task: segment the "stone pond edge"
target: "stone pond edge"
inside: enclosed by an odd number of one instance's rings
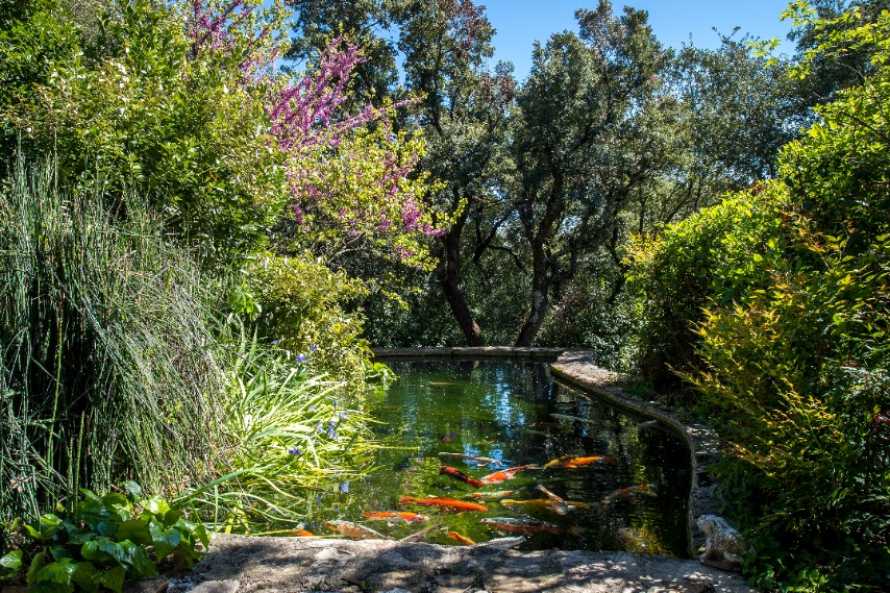
[[[550,362],[551,372],[561,381],[603,399],[615,406],[660,422],[685,441],[689,450],[692,473],[689,497],[687,525],[690,557],[696,558],[705,542],[705,535],[697,526],[698,517],[717,513],[720,505],[715,492],[716,484],[710,469],[720,458],[720,442],[715,431],[700,423],[683,419],[680,412],[670,409],[655,401],[644,401],[626,392],[625,387],[631,378],[595,365],[593,355],[590,351],[548,348],[490,346],[484,347],[417,348],[373,348],[375,357],[383,359],[416,358],[504,358]]]

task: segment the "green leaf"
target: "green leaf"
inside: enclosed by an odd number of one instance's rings
[[[46,552],[41,551],[32,558],[26,577],[26,582],[29,586],[34,583],[38,572],[42,569],[46,562]]]
[[[124,567],[116,567],[100,572],[97,579],[100,584],[117,593],[121,593],[126,573]]]
[[[148,577],[157,575],[157,570],[155,564],[151,561],[143,547],[130,541],[124,541],[120,543],[127,555],[127,562],[132,568],[137,577]]]
[[[142,502],[141,505],[151,513],[162,518],[166,513],[170,511],[170,507],[166,500],[160,497],[156,496]]]
[[[72,581],[82,590],[88,593],[95,593],[99,588],[99,584],[97,578],[97,568],[90,562],[85,561],[77,563],[77,567],[72,576]]]
[[[159,561],[168,556],[179,544],[181,540],[179,531],[174,528],[166,529],[155,521],[152,521],[149,527],[156,557]]]
[[[111,559],[119,563],[124,563],[127,559],[127,555],[122,545],[113,541],[107,537],[99,537],[94,540],[84,543],[81,549],[81,554],[84,559],[92,561],[102,562]]]
[[[16,573],[21,569],[23,562],[23,554],[21,550],[13,550],[0,557],[0,567],[6,571],[12,573]]]
[[[102,497],[103,504],[114,509],[119,512],[122,511],[126,511],[128,515],[132,507],[130,501],[123,494],[111,492]]]
[[[142,498],[143,494],[142,488],[137,482],[133,481],[126,481],[123,486],[131,498],[131,499],[136,500]]]
[[[77,568],[77,564],[69,558],[64,558],[45,565],[35,574],[34,584],[41,584],[50,583],[54,585],[60,586],[67,591],[73,590],[72,579],[73,575]]]
[[[148,527],[148,521],[141,519],[133,519],[122,522],[114,536],[116,540],[130,540],[142,545],[151,545],[152,539]]]

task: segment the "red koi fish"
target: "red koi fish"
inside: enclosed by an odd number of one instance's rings
[[[473,545],[477,543],[474,540],[455,531],[448,531],[447,536],[448,538],[458,542],[463,545]]]
[[[426,521],[430,518],[428,516],[412,512],[384,511],[378,511],[376,512],[364,512],[363,514],[364,518],[370,521],[403,521],[406,523],[417,523]]]
[[[555,468],[574,469],[586,466],[602,463],[615,463],[615,458],[608,456],[595,455],[591,456],[572,457],[570,456],[561,457],[551,460],[544,465],[545,468]]]
[[[482,504],[450,498],[440,497],[435,497],[421,498],[406,496],[402,496],[399,500],[399,504],[404,505],[412,505],[429,506],[441,508],[445,510],[459,512],[467,511],[476,512],[484,512],[488,510],[486,506]]]
[[[507,517],[484,518],[479,522],[497,531],[508,533],[527,534],[545,533],[558,534],[563,533],[563,529],[556,525],[547,522],[525,519]]]
[[[471,477],[465,474],[456,468],[451,466],[446,466],[444,465],[440,467],[439,475],[448,475],[466,483],[476,488],[480,488],[484,485],[482,481]]]
[[[502,470],[483,476],[480,480],[483,485],[488,485],[497,484],[514,478],[520,472],[532,469],[539,469],[539,466],[533,465],[524,465]]]

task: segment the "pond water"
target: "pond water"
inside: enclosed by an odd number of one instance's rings
[[[555,382],[547,364],[510,361],[394,361],[391,365],[400,378],[371,401],[371,414],[379,422],[374,430],[384,447],[376,454],[375,469],[363,480],[344,485],[324,501],[318,526],[326,519],[348,520],[370,527],[387,536],[399,539],[424,529],[423,541],[459,545],[455,533],[478,543],[519,532],[528,536],[525,549],[563,548],[568,549],[619,550],[679,556],[687,555],[687,498],[690,482],[689,454],[682,440],[655,423],[632,415]],[[449,466],[475,481],[502,469],[531,465],[510,479],[479,486],[442,473],[442,466]],[[407,501],[406,496],[424,501],[429,495],[485,505],[486,511],[459,511]],[[429,518],[417,523],[370,521],[365,513],[408,510]]]

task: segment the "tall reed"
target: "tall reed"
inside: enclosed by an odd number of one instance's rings
[[[6,186],[0,192],[0,520],[22,515],[29,517],[65,498],[82,485],[102,491],[121,479],[136,479],[150,491],[178,491],[211,479],[222,444],[221,409],[214,396],[224,392],[225,374],[220,366],[211,329],[209,288],[190,257],[159,234],[160,225],[130,195],[119,201],[116,212],[100,200],[98,187],[66,194],[55,184],[52,162],[27,167],[19,158]]]

